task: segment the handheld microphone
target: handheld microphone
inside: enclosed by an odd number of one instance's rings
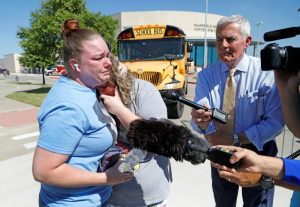
[[[200,137],[184,126],[177,125],[170,121],[165,119],[151,119],[149,120],[139,119],[131,122],[130,127],[127,133],[127,138],[130,144],[137,148],[168,157],[172,157],[177,161],[181,161],[185,160],[190,162],[193,164],[197,164],[204,163],[206,159],[208,159],[216,163],[232,168],[238,168],[239,163],[231,164],[229,160],[232,154],[232,152],[219,147],[210,147],[210,146],[206,139]]]
[[[191,107],[197,110],[200,109],[207,111],[211,111],[212,113],[212,119],[216,121],[220,122],[224,124],[226,124],[228,119],[228,114],[216,108],[210,109],[209,109],[206,107],[189,100],[181,96],[179,96],[179,94],[173,91],[174,92],[169,92],[166,94],[166,98],[174,101],[178,101]]]
[[[264,40],[267,41],[272,41],[282,39],[293,37],[299,34],[300,34],[300,27],[289,27],[291,28],[287,28],[273,31],[267,32],[264,35]]]

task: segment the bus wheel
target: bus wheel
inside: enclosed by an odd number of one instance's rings
[[[184,104],[183,104],[179,102],[175,102],[175,103],[168,104],[167,106],[168,118],[175,119],[181,118],[182,115],[184,110]]]

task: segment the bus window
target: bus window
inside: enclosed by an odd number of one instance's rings
[[[139,40],[133,41],[127,40],[123,40],[119,42],[119,60],[121,61],[140,60],[162,60],[165,58],[164,54],[173,54],[177,56],[177,59],[181,59],[184,55],[184,39],[180,38],[174,39],[169,38],[171,39],[155,39]]]

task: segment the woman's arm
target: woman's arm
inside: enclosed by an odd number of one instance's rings
[[[33,163],[33,175],[35,180],[39,182],[62,187],[81,187],[95,185],[112,185],[130,180],[129,179],[133,176],[129,173],[120,173],[117,168],[118,168],[119,164],[114,165],[113,167],[102,173],[92,172],[80,169],[72,166],[66,163],[68,156],[66,155],[51,152],[39,147],[37,147],[34,154]]]

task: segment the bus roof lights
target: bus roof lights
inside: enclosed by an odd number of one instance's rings
[[[120,35],[120,39],[128,39],[133,38],[133,34],[130,32],[125,32]]]
[[[185,34],[182,30],[177,27],[168,25],[167,24],[165,36],[184,36]]]
[[[120,33],[117,39],[127,39],[134,38],[133,30],[130,28]]]
[[[179,31],[171,29],[170,28],[167,32],[166,36],[180,36],[181,34],[180,35]]]

